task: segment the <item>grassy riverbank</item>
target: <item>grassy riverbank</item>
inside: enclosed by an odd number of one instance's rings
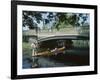
[[[32,52],[31,44],[27,42],[23,42],[22,45],[23,51],[23,55],[26,55],[31,56]]]

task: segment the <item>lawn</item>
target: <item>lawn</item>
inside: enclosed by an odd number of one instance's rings
[[[32,51],[31,44],[27,42],[23,42],[22,45],[23,51],[23,55],[26,55],[31,56],[32,55]]]

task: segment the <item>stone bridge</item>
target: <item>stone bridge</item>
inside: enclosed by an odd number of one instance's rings
[[[59,35],[57,36],[51,36],[43,38],[39,38],[38,41],[39,42],[41,42],[51,40],[65,40],[63,39],[72,40],[89,40],[89,37],[88,36],[76,35]]]

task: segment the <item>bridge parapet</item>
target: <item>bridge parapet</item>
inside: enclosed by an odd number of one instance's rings
[[[83,36],[85,35],[81,36],[83,35],[61,35],[57,36],[52,36],[44,38],[38,38],[38,42],[41,42],[51,40],[55,40],[53,39],[58,40],[65,40],[63,39],[72,40],[89,40],[89,37],[87,36]]]

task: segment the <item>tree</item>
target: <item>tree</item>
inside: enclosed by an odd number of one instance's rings
[[[56,15],[58,22],[57,20],[56,26],[55,26],[58,31],[60,30],[59,24],[60,26],[62,22],[63,23],[66,19],[66,15],[61,13],[57,13]]]
[[[54,19],[55,23],[52,24],[51,31],[54,27],[55,28],[59,31],[61,27],[62,28],[64,27],[60,25],[64,24],[62,25],[69,25],[69,24],[73,26],[73,27],[76,26],[84,26],[84,25],[86,22],[88,18],[88,14],[82,13],[66,13],[52,12],[45,12],[31,11],[24,11],[23,14],[23,26],[28,25],[30,29],[34,29],[38,30],[38,28],[37,24],[39,24],[42,20],[43,24],[43,27],[45,30],[46,26],[44,25],[49,24],[50,24],[50,21],[51,23]],[[64,26],[66,27],[68,26]]]
[[[61,25],[63,23],[66,25],[70,24],[71,25],[74,27],[75,26],[84,26],[84,24],[85,24],[87,20],[89,15],[85,13],[57,13],[56,18],[57,16],[58,20],[56,23],[56,29],[59,30],[60,29],[59,25]],[[89,24],[88,22],[87,24]]]
[[[41,16],[40,12],[36,12],[28,11],[24,11],[23,14],[23,26],[28,25],[30,29],[37,29],[38,28],[37,23],[41,23],[40,22],[42,19],[42,14]],[[34,21],[35,19],[37,22],[36,24]]]

